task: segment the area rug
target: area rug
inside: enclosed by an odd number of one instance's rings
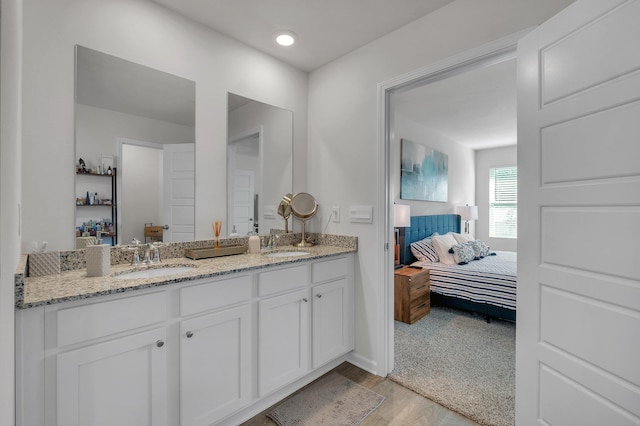
[[[395,367],[389,377],[398,383],[430,399],[483,425],[490,426],[513,426],[515,422],[515,324],[501,321],[493,321],[488,325],[483,317],[441,307],[433,307],[431,313],[412,325],[395,321]]]
[[[383,402],[384,397],[352,381],[337,373],[330,373],[311,384],[274,408],[266,415],[279,425],[284,426],[324,425],[331,426],[343,426],[358,425]]]

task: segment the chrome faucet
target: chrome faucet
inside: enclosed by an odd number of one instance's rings
[[[270,249],[277,249],[278,244],[279,236],[278,234],[272,234],[269,241],[269,245]]]
[[[153,263],[153,261],[150,254],[152,250],[156,250],[156,254],[157,252],[157,248],[156,248],[151,244],[153,243],[148,243],[144,245],[144,250],[143,263],[145,264],[149,264]],[[154,258],[155,260],[155,255]]]

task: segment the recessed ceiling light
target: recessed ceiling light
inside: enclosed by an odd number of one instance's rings
[[[293,32],[289,31],[280,31],[275,34],[275,39],[276,43],[280,45],[285,47],[290,46],[295,43],[295,35]]]

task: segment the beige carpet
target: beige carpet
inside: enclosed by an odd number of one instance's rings
[[[266,415],[281,426],[325,425],[330,426],[354,426],[359,424],[384,401],[384,397],[352,381],[337,373],[331,373],[324,376],[280,404]]]
[[[515,324],[501,321],[493,321],[488,325],[482,317],[440,307],[433,307],[431,313],[412,325],[395,321],[395,368],[389,377],[398,383],[424,396],[483,425],[490,426],[513,426],[515,422]]]

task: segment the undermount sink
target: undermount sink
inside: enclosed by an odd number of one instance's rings
[[[184,273],[193,270],[193,267],[187,266],[176,266],[172,267],[168,267],[152,268],[141,270],[134,271],[121,274],[115,276],[114,278],[119,279],[129,279],[150,278],[154,278]]]
[[[275,258],[284,257],[293,257],[307,255],[310,253],[303,251],[283,251],[281,252],[275,252],[264,254],[264,256],[269,257],[277,257]]]

